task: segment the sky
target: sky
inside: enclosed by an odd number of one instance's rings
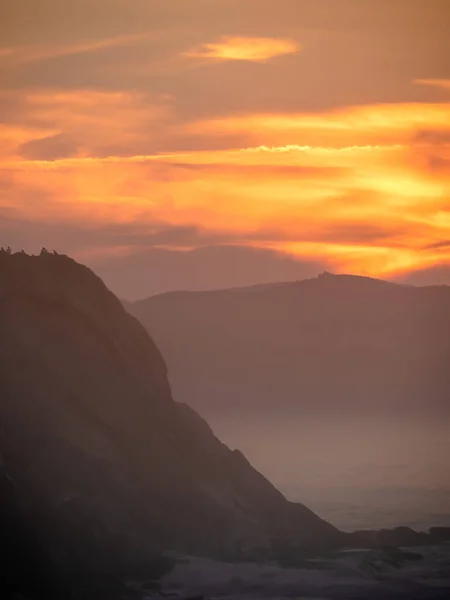
[[[450,0],[62,0],[4,0],[0,4],[0,245],[36,252],[43,246],[71,255],[93,267],[120,296],[131,298],[179,287],[201,289],[313,276],[323,270],[353,273],[421,284],[450,283]]]

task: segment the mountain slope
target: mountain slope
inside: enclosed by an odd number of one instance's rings
[[[296,282],[211,292],[184,292],[164,294],[135,303],[132,310],[145,326],[161,349],[168,364],[170,380],[176,398],[192,404],[214,423],[224,416],[238,410],[240,415],[268,414],[282,410],[303,416],[309,413],[371,411],[385,411],[390,414],[424,410],[440,414],[449,412],[450,380],[450,287],[414,288],[362,277],[324,274],[318,278]]]
[[[11,536],[36,539],[36,557],[64,581],[88,586],[93,598],[113,598],[109,584],[118,574],[129,575],[147,569],[151,555],[165,549],[222,557],[267,556],[289,547],[322,547],[340,543],[341,534],[302,505],[290,503],[248,463],[240,452],[230,450],[213,435],[208,425],[189,407],[173,402],[163,358],[145,331],[91,271],[66,257],[48,254],[37,257],[0,253],[0,444],[2,488],[1,517],[12,526]],[[2,575],[10,589],[24,579],[16,574],[17,560]],[[61,597],[61,589],[51,593],[44,585],[46,597]],[[8,540],[3,538],[4,551],[9,551]],[[78,597],[90,597],[84,588]]]

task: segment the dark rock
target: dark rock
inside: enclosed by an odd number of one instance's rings
[[[13,529],[8,539],[2,539],[6,555],[10,549],[11,563],[4,578],[4,588],[22,594],[21,582],[29,575],[33,581],[30,597],[113,600],[134,595],[121,583],[129,579],[154,580],[173,564],[158,557],[163,550],[231,558],[272,557],[278,548],[306,551],[341,544],[344,536],[305,507],[288,502],[239,452],[232,452],[216,438],[206,422],[191,409],[173,401],[162,356],[141,325],[123,307],[92,272],[66,257],[44,252],[40,257],[2,253],[0,257],[0,452],[7,495],[2,513]],[[15,534],[18,540],[30,539],[30,558],[25,558],[27,544],[11,541]]]
[[[158,581],[148,581],[141,585],[141,588],[147,591],[159,591],[160,589],[160,582]]]
[[[450,527],[432,527],[429,531],[430,538],[432,539],[434,543],[440,543],[450,541]]]
[[[388,556],[394,561],[399,564],[405,561],[423,561],[423,555],[419,553],[410,551],[406,551],[401,549],[395,548],[388,548],[384,550]]]
[[[349,537],[349,542],[358,547],[388,548],[393,548],[401,546],[412,546],[429,545],[433,542],[428,534],[421,532],[417,532],[408,527],[399,527],[392,529],[370,530],[361,530],[353,532]]]
[[[392,529],[383,529],[378,532],[377,540],[380,545],[385,546],[405,546],[418,545],[426,540],[427,534],[419,533],[408,527],[399,527]]]

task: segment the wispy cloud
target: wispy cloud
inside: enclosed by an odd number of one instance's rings
[[[246,148],[241,150],[243,152],[254,153],[276,153],[281,154],[301,152],[305,152],[321,154],[334,154],[337,152],[347,153],[364,152],[391,151],[396,151],[405,147],[406,146],[401,144],[385,145],[359,145],[335,147],[317,147],[308,145],[304,146],[291,144],[283,146],[268,146],[262,145],[255,147]]]
[[[0,58],[5,58],[12,64],[20,64],[38,62],[59,57],[90,53],[110,48],[129,45],[149,38],[147,34],[134,34],[132,35],[125,35],[102,39],[93,40],[74,44],[44,45],[33,46],[35,45],[0,48]]]
[[[418,85],[433,87],[438,88],[445,90],[450,91],[450,79],[418,79],[413,82]]]
[[[208,133],[238,132],[240,131],[257,132],[258,137],[263,137],[276,147],[281,137],[286,140],[285,145],[297,145],[298,141],[291,144],[290,139],[302,139],[302,146],[317,145],[347,146],[378,145],[381,139],[383,145],[390,142],[397,143],[399,139],[412,135],[423,129],[430,131],[450,131],[450,103],[392,103],[378,105],[352,106],[338,110],[318,112],[248,114],[232,115],[225,118],[200,121],[191,125],[192,130]]]
[[[184,56],[196,58],[205,58],[229,61],[231,60],[260,62],[284,55],[301,53],[302,47],[300,43],[294,40],[290,39],[262,38],[258,37],[230,37],[222,37],[218,42],[212,43],[206,43],[185,53]]]

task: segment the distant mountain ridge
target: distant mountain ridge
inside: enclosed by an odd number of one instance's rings
[[[204,292],[171,292],[133,303],[132,311],[147,328],[166,358],[171,384],[176,397],[193,405],[214,423],[223,413],[262,414],[277,410],[300,414],[324,411],[356,411],[361,407],[395,413],[426,410],[438,414],[450,414],[450,288],[446,286],[416,287],[392,283],[366,277],[325,273],[319,277],[295,282]],[[195,331],[195,347],[189,342]],[[200,379],[200,369],[208,375]]]

